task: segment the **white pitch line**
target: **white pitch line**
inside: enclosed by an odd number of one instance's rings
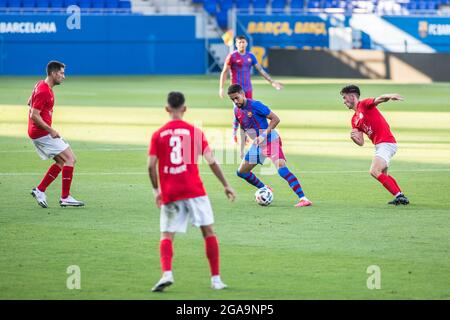
[[[132,151],[146,151],[149,149],[145,148],[100,148],[98,149],[76,149],[76,152],[104,152],[113,152]],[[0,153],[33,153],[37,152],[33,149],[29,149],[31,150],[0,150]]]
[[[75,175],[86,176],[109,176],[120,175],[124,176],[129,175],[145,175],[149,174],[145,171],[140,172],[96,172],[98,173],[90,172],[76,172]],[[338,174],[361,173],[368,173],[368,170],[363,170],[331,171],[326,170],[322,171],[299,171],[297,175],[310,174]],[[442,168],[440,169],[427,169],[405,170],[393,170],[390,172],[450,172],[450,168]],[[27,176],[42,175],[43,172],[36,173],[10,172],[0,172],[0,176]],[[212,172],[204,172],[200,175],[212,175]],[[236,171],[223,171],[226,173],[231,174]]]

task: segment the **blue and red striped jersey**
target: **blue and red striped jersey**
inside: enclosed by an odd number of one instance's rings
[[[251,139],[254,139],[260,135],[264,130],[268,128],[268,124],[267,117],[272,111],[265,105],[259,101],[247,99],[246,105],[241,108],[235,106],[234,109],[235,119],[239,122],[241,129],[243,129]],[[279,137],[278,133],[273,129],[268,136],[266,141],[269,142]]]
[[[231,80],[232,84],[240,84],[244,91],[252,91],[251,76],[251,70],[252,66],[258,63],[256,58],[253,53],[247,52],[244,54],[240,54],[237,50],[232,53],[228,55],[226,62],[230,66],[231,70]]]

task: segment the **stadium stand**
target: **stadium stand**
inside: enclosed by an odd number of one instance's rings
[[[270,13],[275,14],[289,12],[293,14],[303,12],[332,12],[347,13],[358,12],[362,13],[393,14],[407,15],[413,13],[426,14],[435,14],[444,8],[450,9],[450,0],[332,0],[183,0],[189,6],[201,6],[213,18],[217,21],[218,25],[223,29],[228,28],[228,12],[235,7],[239,12],[252,14]],[[80,7],[83,13],[131,13],[133,5],[144,3],[148,6],[159,3],[155,0],[141,0],[137,1],[121,0],[0,0],[0,12],[12,13],[23,12],[59,12],[71,5],[76,5]]]
[[[209,0],[204,2],[204,9],[210,14],[214,16],[217,14],[217,0]]]
[[[55,12],[61,12],[61,10],[73,5],[79,6],[84,13],[97,13],[101,12],[116,13],[132,13],[132,2],[128,0],[0,0],[0,11],[4,13],[12,12],[13,13],[42,12],[50,13]]]
[[[243,13],[258,14],[270,12],[274,14],[288,12],[294,13],[301,12],[311,12],[362,13],[376,13],[382,15],[389,14],[405,15],[419,13],[435,14],[442,8],[446,6],[450,7],[450,0],[340,0],[243,0],[191,0],[192,3],[203,5],[204,9],[212,16],[216,18],[220,27],[225,29],[227,26],[227,13],[230,9],[234,8]]]
[[[243,11],[248,11],[250,7],[250,2],[252,1],[248,0],[238,0],[240,1],[236,1],[236,8]]]
[[[253,8],[255,13],[265,13],[268,5],[266,0],[253,0]]]
[[[283,12],[286,6],[286,4],[287,0],[271,0],[271,3],[272,13],[276,13]]]

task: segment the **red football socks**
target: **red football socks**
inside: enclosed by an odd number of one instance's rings
[[[172,270],[172,266],[173,248],[172,240],[170,239],[165,238],[160,241],[160,259],[161,267],[163,272],[170,271]]]
[[[381,173],[378,178],[377,178],[379,182],[383,184],[383,185],[389,192],[395,196],[401,191],[397,183],[393,177],[391,176],[386,175],[382,173]]]
[[[212,276],[216,276],[219,275],[219,246],[217,238],[214,234],[205,238],[205,244],[206,254],[209,262],[211,273]]]
[[[394,183],[397,188],[398,188],[398,192],[401,192],[401,190],[395,179],[391,176],[388,177],[391,178],[391,179]]]
[[[72,180],[74,167],[68,166],[63,166],[62,171],[62,191],[61,198],[67,198],[70,194],[70,188]]]
[[[57,164],[53,164],[48,170],[44,177],[37,188],[42,192],[45,192],[47,187],[55,180],[61,171],[61,166],[60,168]]]

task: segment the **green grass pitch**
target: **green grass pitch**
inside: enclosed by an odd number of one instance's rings
[[[269,164],[254,170],[258,177],[273,187],[275,199],[270,207],[259,207],[253,200],[254,189],[234,175],[239,162],[230,138],[232,115],[231,102],[218,98],[218,77],[73,77],[69,74],[64,84],[55,89],[54,127],[69,141],[78,159],[72,189],[73,196],[86,202],[86,208],[60,208],[58,204],[61,183],[59,178],[47,191],[50,208],[40,209],[29,193],[39,182],[51,162],[39,160],[27,136],[27,100],[37,78],[0,78],[0,299],[370,299],[450,299],[450,84],[406,84],[359,82],[364,97],[395,92],[405,95],[405,102],[390,102],[380,106],[400,144],[390,170],[410,199],[411,205],[404,207],[387,206],[392,196],[368,174],[373,148],[369,140],[362,148],[354,145],[349,138],[351,112],[342,103],[338,90],[348,81],[326,81],[286,78],[284,90],[278,92],[256,77],[254,96],[271,107],[282,118],[279,127],[290,169],[298,176],[307,195],[314,203],[313,207],[294,209],[296,197]],[[238,193],[236,202],[228,203],[219,184],[204,163],[199,168],[212,202],[216,220],[215,229],[220,241],[222,278],[229,288],[218,292],[210,289],[209,270],[199,229],[190,226],[187,234],[176,235],[174,265],[175,284],[162,294],[148,292],[160,276],[159,253],[159,212],[154,204],[146,167],[148,141],[152,132],[168,119],[164,109],[166,94],[172,90],[183,91],[187,97],[188,112],[185,118],[202,127],[214,148],[229,181]],[[69,290],[65,284],[70,275],[66,272],[70,265],[79,265],[81,272],[81,289]],[[377,265],[381,272],[381,289],[367,288],[367,267]]]

